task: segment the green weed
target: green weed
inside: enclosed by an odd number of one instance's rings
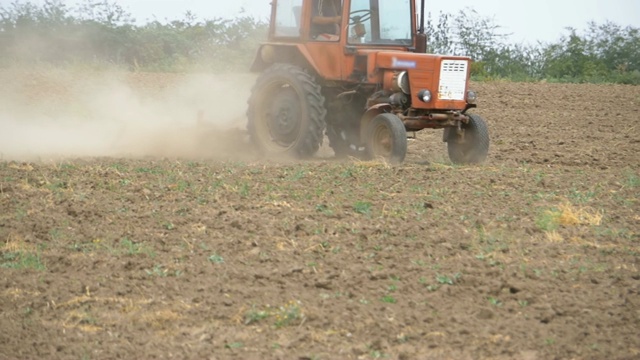
[[[274,311],[273,315],[275,319],[275,324],[276,328],[278,328],[299,323],[304,317],[301,310],[299,301],[290,301],[290,302],[280,307]]]
[[[626,176],[626,185],[631,188],[635,188],[640,187],[640,178],[637,174],[632,172],[628,172]]]
[[[498,299],[494,297],[489,297],[488,300],[491,305],[499,307],[502,306],[502,302]]]
[[[258,310],[253,307],[250,311],[246,313],[244,317],[244,321],[245,325],[250,325],[261,321],[270,317],[271,315],[268,311],[262,310]]]
[[[156,265],[150,270],[145,270],[146,274],[150,276],[167,277],[169,272],[167,268],[166,270],[162,265]]]
[[[361,214],[369,216],[371,213],[372,204],[369,202],[361,202],[359,201],[354,204],[353,208],[355,212]]]
[[[442,275],[438,275],[436,276],[436,280],[439,284],[444,285],[455,285],[460,278],[461,278],[461,273],[457,273],[452,276]]]
[[[382,297],[381,300],[384,303],[393,304],[397,303],[396,297],[395,299],[392,295],[386,295]]]
[[[137,243],[126,237],[120,240],[119,245],[122,248],[122,252],[126,255],[132,256],[135,255],[144,254],[150,257],[154,257],[155,256],[154,252],[143,244]]]
[[[547,231],[547,232],[556,230],[559,226],[559,220],[561,213],[556,209],[549,210],[545,210],[539,213],[535,221],[536,225],[539,229],[543,231]]]
[[[174,230],[175,228],[174,224],[173,224],[170,222],[166,222],[163,224],[163,228],[165,228],[167,230]]]
[[[427,284],[426,288],[429,292],[433,292],[437,291],[440,287],[440,286],[432,284],[428,285]]]
[[[580,203],[582,204],[587,203],[591,201],[595,198],[597,192],[593,191],[579,191],[574,188],[569,191],[568,198],[571,200],[575,203]]]
[[[317,204],[315,208],[316,211],[321,213],[324,215],[329,216],[333,215],[333,212],[327,205],[323,204]]]
[[[22,251],[17,251],[15,252],[6,252],[2,253],[2,257],[0,259],[0,267],[4,268],[17,269],[21,270],[26,269],[31,269],[41,271],[47,270],[45,266],[42,262],[39,254],[30,252]]]
[[[250,188],[248,184],[246,183],[242,183],[239,189],[239,195],[244,198],[248,197],[250,194]]]
[[[220,264],[224,263],[224,258],[217,254],[211,254],[213,255],[209,256],[208,260],[212,263],[216,264]]]
[[[122,164],[118,163],[113,163],[115,164],[111,164],[109,167],[121,173],[125,173],[128,172],[129,169],[128,169],[127,165]]]
[[[163,170],[161,168],[157,167],[150,168],[144,167],[140,167],[133,170],[137,173],[144,174],[152,174],[156,175],[163,174]]]
[[[296,171],[296,172],[289,176],[289,180],[292,181],[298,181],[304,178],[306,174],[306,170],[304,169],[300,169]]]

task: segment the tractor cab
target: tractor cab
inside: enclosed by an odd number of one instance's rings
[[[426,37],[424,29],[425,0],[418,11],[415,0],[273,0],[268,42],[262,43],[251,69],[262,73],[253,90],[248,112],[248,127],[255,144],[264,152],[282,152],[305,157],[316,152],[323,140],[324,131],[336,154],[363,157],[382,157],[391,162],[403,162],[407,149],[406,132],[429,128],[444,129],[443,140],[448,143],[449,155],[453,162],[483,162],[488,152],[489,143],[486,125],[479,116],[466,114],[468,110],[475,107],[476,95],[469,87],[471,58],[426,53]]]
[[[270,34],[270,39],[286,38],[290,39],[297,38],[313,41],[339,41],[345,44],[373,44],[407,46],[413,46],[413,35],[415,31],[415,23],[411,15],[414,11],[410,0],[393,1],[377,0],[353,0],[349,1],[337,0],[314,0],[310,1],[296,0],[278,0],[273,7]]]
[[[416,43],[422,40],[424,49],[424,36],[417,36],[414,1],[407,0],[278,0],[272,2],[272,11],[269,32],[269,44],[265,44],[253,66],[253,70],[261,70],[266,64],[289,57],[287,61],[302,60],[294,57],[304,56],[305,64],[319,74],[322,79],[347,80],[353,73],[355,60],[359,50],[367,50],[378,49],[382,51],[396,50],[403,52],[416,50]],[[284,46],[297,46],[297,51]]]

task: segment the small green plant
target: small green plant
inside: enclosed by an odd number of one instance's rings
[[[376,359],[388,358],[389,356],[389,355],[378,350],[371,350],[369,355],[370,355],[371,358]]]
[[[162,173],[162,169],[160,168],[155,168],[157,167],[152,168],[140,167],[141,168],[137,168],[134,170],[136,173],[147,174],[160,174]]]
[[[296,181],[300,180],[305,177],[306,173],[306,170],[302,169],[299,169],[289,177],[289,180],[292,181]]]
[[[329,216],[333,215],[333,212],[327,205],[323,204],[317,204],[315,208],[316,211],[321,213],[327,216]]]
[[[431,285],[427,285],[426,288],[429,292],[433,292],[437,291],[440,287],[439,285],[429,284]]]
[[[412,260],[411,262],[415,265],[421,267],[422,267],[426,266],[426,262],[424,260],[418,259],[416,260]]]
[[[556,208],[551,210],[546,210],[540,213],[537,218],[535,222],[539,229],[547,232],[556,230],[559,226],[559,219],[561,214]]]
[[[61,239],[63,237],[60,229],[56,228],[49,230],[49,234],[53,242]]]
[[[223,346],[227,349],[236,349],[241,348],[245,345],[243,343],[239,342],[234,342],[232,343],[227,343]]]
[[[249,196],[250,192],[250,188],[248,184],[247,183],[243,183],[240,187],[239,189],[239,193],[241,197],[245,198]]]
[[[224,258],[217,254],[213,254],[207,259],[212,263],[216,264],[220,264],[224,263]]]
[[[401,344],[407,343],[410,339],[411,338],[407,335],[402,333],[396,336],[396,341]]]
[[[163,227],[167,230],[174,230],[175,228],[174,224],[173,224],[170,222],[165,222],[163,225]]]
[[[534,178],[536,184],[540,184],[544,179],[546,176],[545,172],[539,171],[535,173]]]
[[[591,201],[596,196],[596,192],[594,191],[578,191],[578,190],[574,188],[570,190],[568,197],[570,199],[575,203],[586,203]]]
[[[111,168],[116,170],[117,171],[122,173],[126,173],[128,170],[128,169],[127,165],[122,164],[118,163],[113,163],[115,164],[110,165]]]
[[[386,295],[381,298],[381,300],[382,302],[390,304],[394,304],[398,302],[397,301],[392,295]]]
[[[176,185],[176,188],[179,192],[183,192],[187,190],[190,186],[189,182],[185,180],[179,180]]]
[[[444,285],[455,285],[458,280],[460,279],[461,275],[460,273],[457,273],[452,276],[442,275],[438,275],[436,276],[436,280],[439,284]]]
[[[629,172],[626,177],[627,177],[626,181],[626,185],[631,188],[633,188],[640,187],[640,176],[632,172]]]
[[[30,252],[22,251],[18,251],[16,252],[8,252],[2,253],[0,260],[0,267],[4,268],[17,269],[32,269],[40,271],[46,270],[45,266],[42,262],[39,254]]]
[[[137,243],[126,237],[121,239],[119,244],[125,254],[132,256],[132,255],[145,254],[151,257],[154,256],[153,252],[141,243]]]
[[[151,276],[166,277],[168,276],[169,271],[161,265],[156,265],[150,270],[146,270],[147,275]]]
[[[502,302],[498,299],[494,297],[489,297],[488,300],[491,305],[499,307],[502,306]]]
[[[353,208],[355,212],[360,214],[367,215],[371,215],[371,211],[372,205],[370,202],[356,202]]]
[[[304,317],[301,310],[299,301],[291,301],[286,304],[276,309],[273,313],[275,320],[275,324],[276,328],[278,328],[299,323]]]
[[[244,320],[245,325],[250,325],[261,321],[262,320],[269,318],[271,315],[268,311],[255,309],[255,305],[250,311],[246,313],[244,317],[245,322]]]
[[[156,265],[150,270],[145,270],[146,274],[150,276],[167,277],[167,276],[172,277],[177,277],[182,276],[183,272],[179,270],[171,271],[163,266],[161,265]]]

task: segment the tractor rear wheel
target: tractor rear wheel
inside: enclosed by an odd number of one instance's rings
[[[458,135],[455,129],[449,129],[447,140],[449,159],[454,163],[461,164],[475,164],[482,163],[486,158],[488,154],[490,141],[489,137],[488,128],[484,120],[478,115],[474,114],[470,114],[468,123],[463,125],[464,135]]]
[[[287,64],[274,64],[261,74],[254,85],[248,104],[248,130],[252,141],[261,152],[269,154],[285,154],[303,158],[311,156],[316,153],[322,143],[326,112],[320,86],[316,83],[314,77],[298,66]]]
[[[375,117],[367,124],[366,133],[367,135],[366,140],[367,144],[366,149],[369,158],[382,158],[386,161],[392,164],[399,164],[403,162],[407,152],[407,136],[405,127],[401,120],[396,115],[388,113],[383,113]]]

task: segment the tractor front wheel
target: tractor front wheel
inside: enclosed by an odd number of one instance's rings
[[[248,121],[248,130],[252,141],[261,152],[269,154],[286,154],[301,158],[309,157],[316,153],[322,143],[326,112],[320,86],[316,83],[314,77],[301,68],[290,64],[275,64],[266,70],[257,80],[252,90],[247,113]]]
[[[455,128],[447,129],[448,133],[447,140],[449,158],[453,163],[462,164],[475,164],[482,163],[486,158],[488,154],[490,142],[488,128],[484,120],[478,115],[474,114],[470,114],[468,123],[462,125],[463,134],[458,134]]]
[[[367,135],[366,140],[367,144],[366,149],[369,158],[382,158],[386,161],[392,164],[399,164],[403,162],[407,152],[407,135],[405,127],[401,120],[396,115],[388,113],[383,113],[375,117],[367,124],[366,133]]]

